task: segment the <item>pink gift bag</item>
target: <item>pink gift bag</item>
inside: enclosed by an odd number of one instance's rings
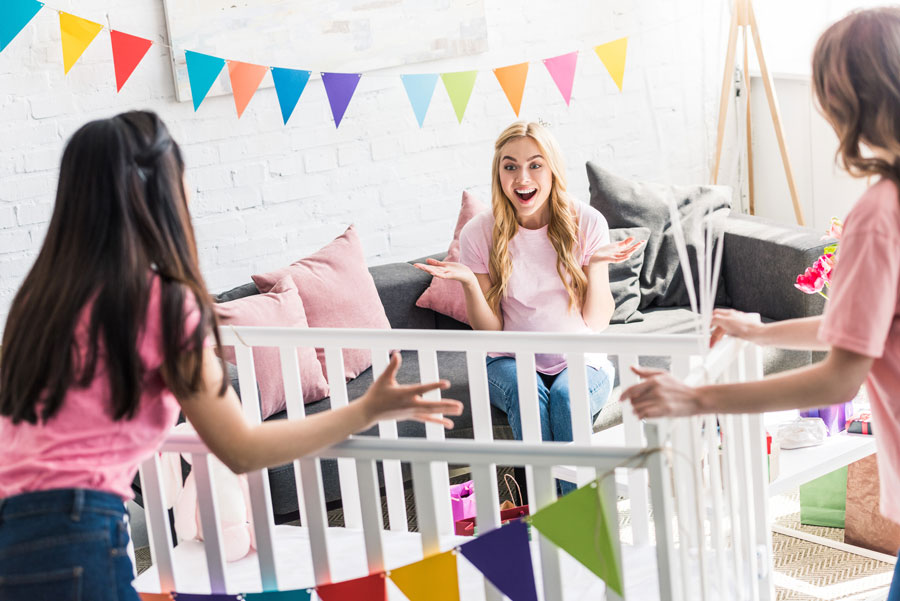
[[[474,484],[472,480],[450,486],[450,493],[452,513],[454,522],[467,518],[475,517],[476,513]]]

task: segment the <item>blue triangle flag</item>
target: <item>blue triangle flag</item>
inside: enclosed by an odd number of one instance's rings
[[[362,74],[354,73],[327,73],[322,73],[322,78],[329,101],[335,122],[336,128],[339,127],[341,121],[358,84]]]
[[[311,71],[272,67],[271,70],[282,115],[284,124],[287,124],[297,103],[305,88],[310,77]]]
[[[530,547],[526,523],[521,519],[485,533],[460,547],[460,552],[502,593],[514,601],[537,601]]]
[[[402,80],[420,127],[422,127],[424,119],[430,104],[439,74],[414,74],[412,75],[401,75]]]
[[[225,65],[225,60],[220,58],[187,50],[185,54],[194,110],[197,110]]]
[[[0,10],[0,52],[2,52],[6,47],[17,35],[34,17],[45,4],[36,0],[3,0]]]
[[[244,593],[241,595],[244,601],[309,601],[311,598],[311,592],[307,589],[299,589],[301,590],[267,592],[259,593]]]

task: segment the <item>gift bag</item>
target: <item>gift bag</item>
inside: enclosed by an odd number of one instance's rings
[[[872,435],[874,434],[871,420],[871,412],[868,411],[864,411],[852,417],[847,423],[847,429],[848,433],[857,434]]]
[[[844,528],[845,520],[845,511],[847,496],[847,467],[844,467],[801,486],[800,487],[801,524],[837,528]]]
[[[900,525],[881,515],[879,507],[880,496],[878,468],[875,454],[849,465],[847,479],[846,512],[844,542],[894,556],[900,546]]]
[[[845,429],[847,421],[853,414],[853,409],[852,401],[822,408],[800,411],[800,417],[820,417],[824,422],[828,431],[828,435],[833,435]]]
[[[510,480],[515,484],[518,491],[519,506],[508,500],[503,501],[500,505],[500,517],[501,525],[513,520],[522,518],[529,515],[529,510],[528,506],[522,503],[522,498],[521,491],[518,484],[512,476],[508,474],[504,474],[504,481],[511,498],[514,498],[509,484]],[[473,516],[459,520],[455,520],[455,534],[459,536],[473,536],[477,534],[476,527],[476,519],[473,511]]]
[[[476,513],[474,482],[470,480],[462,483],[450,486],[450,492],[452,515],[454,522],[467,518],[474,517]]]

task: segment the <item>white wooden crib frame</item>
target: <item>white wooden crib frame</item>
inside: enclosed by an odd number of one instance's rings
[[[548,333],[223,327],[220,331],[223,345],[235,347],[245,415],[252,424],[261,420],[251,347],[279,347],[289,420],[305,418],[295,348],[307,346],[324,347],[333,409],[348,404],[341,348],[371,348],[375,375],[387,367],[389,349],[417,350],[422,381],[438,380],[437,351],[466,351],[474,440],[445,440],[442,426],[426,423],[426,439],[398,439],[396,421],[379,422],[378,437],[356,437],[294,462],[301,522],[308,527],[316,585],[331,582],[326,515],[318,458],[337,458],[345,528],[362,529],[369,573],[384,571],[383,523],[375,461],[382,461],[390,529],[403,532],[408,528],[400,461],[411,463],[418,524],[424,558],[446,549],[446,538],[454,533],[448,490],[448,463],[471,466],[480,532],[500,526],[496,465],[525,465],[531,514],[556,500],[554,476],[584,483],[616,469],[617,473],[601,482],[612,524],[617,524],[616,495],[630,498],[632,545],[650,545],[652,509],[660,600],[774,599],[764,434],[759,415],[717,415],[639,422],[626,404],[623,408],[623,424],[611,432],[592,434],[584,354],[602,352],[618,355],[622,385],[636,381],[628,366],[637,364],[638,355],[671,356],[673,374],[692,384],[757,379],[763,374],[760,348],[731,338],[708,352],[708,339],[700,335],[581,335]],[[210,592],[226,593],[226,566],[206,447],[195,435],[172,435],[164,442],[163,452],[192,452],[207,566]],[[541,443],[534,353],[565,353],[569,366],[574,443]],[[516,352],[523,441],[493,441],[485,364],[487,351]],[[152,553],[161,591],[180,590],[175,578],[173,546],[160,483],[159,457],[155,455],[141,466],[141,477]],[[275,565],[273,515],[266,469],[248,473],[262,590],[278,590],[279,578]],[[543,600],[564,599],[558,548],[542,536],[535,571],[541,573]],[[485,579],[485,599],[498,601],[504,597]],[[634,459],[645,450],[664,448],[666,452],[645,453],[640,463]],[[439,399],[438,390],[425,398]],[[606,598],[619,599],[610,589]]]

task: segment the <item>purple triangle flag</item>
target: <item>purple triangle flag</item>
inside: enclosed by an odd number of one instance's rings
[[[502,593],[514,601],[537,601],[531,554],[526,523],[522,520],[517,520],[507,525],[485,533],[460,547],[460,552]]]
[[[362,74],[354,73],[330,73],[326,72],[321,74],[337,129],[341,121],[359,82]]]
[[[238,595],[228,594],[191,594],[172,592],[173,598],[177,601],[240,601],[240,597]]]

